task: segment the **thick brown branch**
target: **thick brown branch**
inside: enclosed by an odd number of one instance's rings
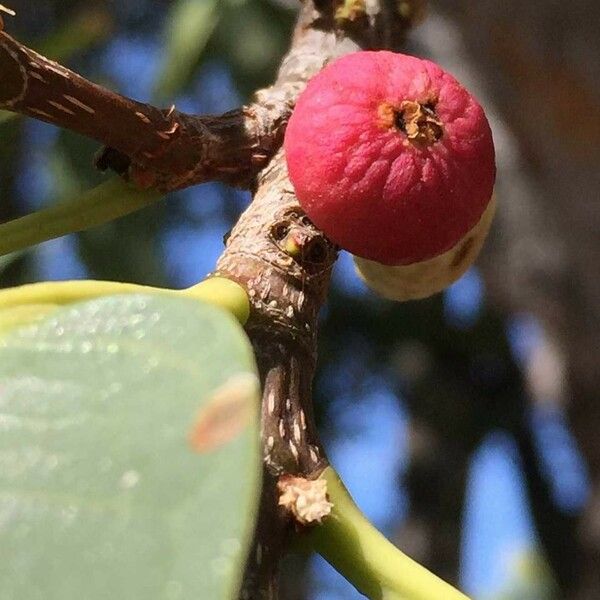
[[[260,102],[219,116],[195,116],[181,113],[172,108],[165,110],[131,100],[93,83],[24,46],[4,32],[0,30],[0,108],[37,118],[77,132],[105,144],[108,148],[97,158],[100,168],[113,168],[122,174],[126,172],[143,187],[155,187],[164,191],[185,187],[209,180],[217,180],[241,186],[248,185],[280,145],[282,133],[291,109],[287,93],[264,94]]]
[[[276,485],[278,476],[285,473],[314,478],[327,466],[327,459],[318,437],[312,409],[312,382],[315,368],[317,317],[328,290],[330,272],[338,250],[307,218],[301,210],[288,177],[284,154],[281,150],[259,176],[254,200],[233,230],[217,267],[219,273],[236,280],[246,287],[253,305],[247,329],[255,349],[263,386],[262,421],[262,437],[265,467],[262,501],[254,548],[248,565],[242,599],[276,599],[276,578],[279,561],[295,528],[278,507]],[[339,55],[365,47],[380,47],[390,43],[390,32],[398,30],[405,21],[400,14],[391,12],[392,2],[368,0],[368,19],[364,20],[362,31],[353,26],[351,40],[337,27],[327,11],[319,12],[311,0],[305,2],[294,36],[291,50],[283,61],[276,84],[266,92],[269,96],[279,94],[292,103],[308,80],[329,61]],[[399,45],[402,39],[396,36],[393,45]],[[382,21],[382,14],[388,15],[387,22]]]
[[[316,358],[316,325],[318,312],[327,291],[331,268],[337,255],[337,249],[310,222],[301,211],[288,178],[283,152],[280,152],[263,173],[254,200],[231,233],[226,250],[218,263],[218,273],[233,278],[245,286],[248,291],[252,307],[247,329],[255,350],[263,387],[262,422],[262,436],[265,467],[265,478],[254,560],[250,563],[245,588],[246,598],[266,598],[273,593],[277,566],[285,544],[288,522],[278,516],[275,486],[277,476],[283,473],[301,474],[308,477],[315,476],[328,464],[319,441],[312,410],[312,395],[311,390]]]
[[[253,309],[247,328],[254,345],[263,383],[262,431],[266,464],[273,473],[296,473],[310,476],[325,466],[312,415],[311,388],[316,356],[316,324],[318,312],[326,294],[330,271],[338,251],[317,228],[305,217],[298,204],[287,175],[283,152],[279,152],[263,175],[253,202],[231,233],[226,250],[218,263],[218,272],[236,280],[247,288]]]

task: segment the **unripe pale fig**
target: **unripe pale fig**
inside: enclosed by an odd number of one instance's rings
[[[478,255],[488,233],[497,206],[493,196],[479,221],[453,248],[444,253],[430,259],[406,265],[392,266],[354,256],[355,266],[359,275],[372,290],[387,299],[401,301],[421,299],[432,295],[441,291],[462,276]]]
[[[495,176],[494,150],[490,127],[479,103],[452,76],[430,61],[385,51],[349,54],[333,62],[311,80],[299,98],[287,128],[284,144],[290,177],[301,205],[313,222],[333,241],[356,256],[362,276],[384,295],[397,298],[422,297],[439,290],[462,274],[475,257],[487,232],[493,211],[490,202]],[[403,278],[413,291],[399,292],[399,280]],[[393,272],[394,283],[383,284]],[[382,269],[379,265],[397,267],[389,271]],[[423,284],[417,284],[416,277],[424,278]]]

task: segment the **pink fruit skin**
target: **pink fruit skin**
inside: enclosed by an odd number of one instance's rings
[[[329,65],[311,80],[299,99],[288,125],[284,143],[290,177],[301,205],[313,222],[338,245],[358,256],[390,265],[408,264],[431,258],[451,248],[478,222],[490,199],[495,177],[494,151],[491,131],[482,107],[452,76],[430,61],[386,51],[362,51],[344,56]],[[381,104],[399,106],[405,100],[426,104],[433,101],[444,132],[432,145],[413,144],[399,128],[382,126]]]

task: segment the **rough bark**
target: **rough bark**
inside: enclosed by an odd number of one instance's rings
[[[4,32],[0,30],[0,108],[36,118],[77,132],[105,144],[106,148],[97,156],[96,165],[103,170],[110,168],[121,174],[125,174],[143,187],[154,187],[166,192],[211,180],[248,186],[279,145],[291,108],[290,98],[284,90],[264,91],[260,102],[217,116],[198,116],[181,113],[173,107],[164,110],[129,99],[91,82],[70,70],[24,46]]]
[[[217,273],[238,281],[248,290],[252,308],[247,330],[254,347],[263,387],[262,422],[262,437],[265,466],[263,494],[253,558],[248,567],[243,598],[270,598],[275,596],[278,564],[284,550],[287,520],[277,512],[276,477],[284,473],[301,474],[308,477],[317,475],[327,463],[319,442],[312,415],[311,388],[316,356],[316,317],[327,290],[330,272],[337,251],[326,238],[303,217],[287,178],[283,154],[279,153],[262,175],[254,201],[231,232],[226,249],[217,266]],[[285,251],[287,241],[293,241],[300,250],[297,256],[291,256]]]

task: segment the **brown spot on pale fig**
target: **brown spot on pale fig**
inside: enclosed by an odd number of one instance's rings
[[[188,436],[189,444],[195,452],[206,453],[221,447],[230,442],[243,432],[248,425],[255,409],[258,395],[258,385],[257,378],[252,374],[246,373],[233,376],[218,388],[213,394],[206,405],[201,408],[196,417]]]
[[[470,236],[465,240],[457,251],[451,262],[450,267],[454,269],[460,266],[470,255],[471,251],[474,247],[476,241],[474,237]]]

